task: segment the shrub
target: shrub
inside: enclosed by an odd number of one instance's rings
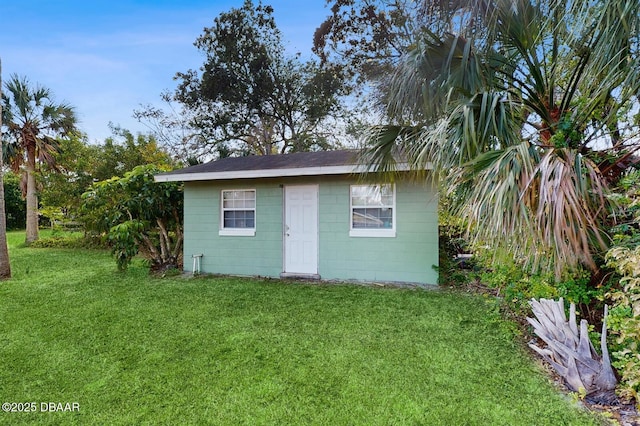
[[[475,259],[470,259],[460,260],[457,256],[461,254],[471,253],[471,249],[467,240],[466,224],[464,219],[452,213],[453,195],[442,190],[443,194],[439,201],[439,250],[438,283],[441,285],[459,285],[467,284],[470,278],[468,271],[474,268],[475,264]]]
[[[464,232],[460,226],[452,225],[439,225],[439,250],[438,283],[441,285],[458,285],[467,283],[469,279],[469,275],[465,269],[472,269],[475,261],[472,259],[465,260],[464,264],[456,258],[457,255],[469,252],[466,241],[464,238]]]
[[[133,258],[139,253],[145,256],[151,263],[152,268],[179,267],[181,262],[182,244],[182,185],[174,182],[155,183],[154,174],[164,170],[152,165],[136,167],[122,177],[116,177],[93,184],[89,191],[83,194],[83,203],[80,210],[80,219],[90,232],[105,236],[111,248],[119,270],[125,270]]]
[[[89,249],[93,249],[104,248],[104,245],[99,238],[91,235],[61,233],[57,233],[54,231],[51,236],[42,238],[33,242],[28,246],[31,248],[71,248],[76,249],[80,248]]]
[[[556,298],[558,293],[557,289],[550,283],[554,282],[547,277],[542,275],[526,275],[519,280],[509,284],[505,287],[504,292],[505,300],[518,310],[525,309],[525,304],[528,310],[528,301],[532,299],[548,298]]]
[[[620,282],[621,288],[609,292],[607,296],[612,301],[613,306],[609,314],[609,328],[615,339],[614,349],[612,353],[613,365],[618,371],[621,377],[620,395],[629,399],[634,398],[638,403],[638,393],[640,389],[640,252],[640,245],[632,249],[625,247],[613,247],[606,255],[607,265],[614,268],[621,277]]]
[[[3,176],[5,203],[6,224],[7,230],[24,229],[26,225],[26,202],[22,196],[22,192],[20,186],[20,177],[11,172],[5,172]]]

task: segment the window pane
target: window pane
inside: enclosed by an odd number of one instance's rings
[[[352,197],[352,205],[355,206],[365,206],[366,204],[366,197],[364,196],[356,196]]]
[[[390,185],[355,185],[351,187],[351,202],[352,206],[362,207],[369,206],[387,206],[391,207],[393,204],[393,187]]]
[[[350,191],[351,198],[352,218],[351,229],[358,229],[362,230],[367,229],[392,230],[394,226],[393,214],[394,200],[394,187],[391,183],[384,185],[352,185]]]
[[[224,212],[224,227],[227,228],[233,228],[235,224],[235,213],[237,212],[230,211],[226,211],[228,212]]]
[[[352,226],[355,230],[357,228],[378,229],[390,229],[393,225],[393,217],[391,208],[354,208],[352,214]]]
[[[254,228],[255,226],[255,212],[253,211],[249,211],[245,212],[245,219],[244,217],[246,228]]]
[[[230,190],[226,191],[222,191],[222,211],[223,217],[222,224],[223,228],[255,228],[255,213],[256,195],[255,190]]]
[[[367,186],[363,186],[361,185],[357,186],[353,185],[352,187],[351,185],[351,195],[352,199],[357,198],[365,199],[366,197],[366,190]]]
[[[255,208],[255,191],[248,190],[246,191],[223,191],[223,208],[235,209],[236,208]]]
[[[247,211],[237,210],[235,211],[224,211],[224,228],[255,228],[255,211]]]
[[[381,201],[382,205],[388,206],[392,206],[393,204],[393,194],[388,194],[390,195],[383,194],[381,198]]]

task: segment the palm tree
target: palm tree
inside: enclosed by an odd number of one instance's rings
[[[2,155],[0,155],[0,280],[5,280],[11,278],[11,271],[7,244],[6,227],[6,219],[4,195],[4,167]],[[3,146],[2,131],[2,102],[0,102],[0,153]],[[2,99],[2,72],[1,59],[0,62],[0,99]]]
[[[388,112],[395,124],[376,128],[366,158],[378,171],[394,170],[393,150],[400,150],[417,171],[432,162],[445,186],[460,200],[458,213],[466,217],[476,239],[504,247],[536,269],[545,266],[554,269],[558,277],[566,268],[584,265],[597,270],[595,258],[609,243],[604,229],[610,213],[607,189],[633,161],[635,152],[640,146],[638,120],[634,118],[640,92],[640,3],[636,0],[563,1],[559,0],[488,0],[447,2],[423,0],[430,21],[421,30],[421,36],[398,65],[389,87]]]
[[[53,155],[58,149],[57,137],[64,137],[75,131],[76,119],[74,109],[65,103],[55,103],[50,90],[38,85],[32,86],[26,77],[19,77],[13,74],[5,85],[6,93],[3,97],[4,106],[3,117],[7,131],[7,155],[12,167],[16,171],[22,170],[25,182],[24,191],[26,198],[27,217],[26,226],[26,243],[29,244],[38,239],[38,201],[35,175],[39,165],[44,163],[55,168],[55,160]]]

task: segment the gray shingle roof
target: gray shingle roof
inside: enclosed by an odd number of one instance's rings
[[[235,157],[225,158],[169,172],[156,175],[156,181],[208,180],[259,177],[264,177],[350,173],[356,171],[358,164],[358,150],[337,150],[336,151],[304,152],[278,155]]]
[[[175,171],[169,173],[178,173],[182,174],[191,173],[235,171],[248,170],[263,170],[314,167],[357,165],[357,160],[356,156],[358,151],[354,150],[336,150],[338,151],[305,152],[277,155],[256,155],[241,157],[233,157],[225,158]]]

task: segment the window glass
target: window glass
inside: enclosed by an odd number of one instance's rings
[[[355,230],[360,229],[385,229],[389,230],[394,228],[394,211],[395,207],[394,190],[394,185],[386,184],[388,185],[355,185],[351,186],[351,229]]]
[[[255,216],[256,194],[255,190],[222,190],[222,229],[240,229],[255,228]]]

